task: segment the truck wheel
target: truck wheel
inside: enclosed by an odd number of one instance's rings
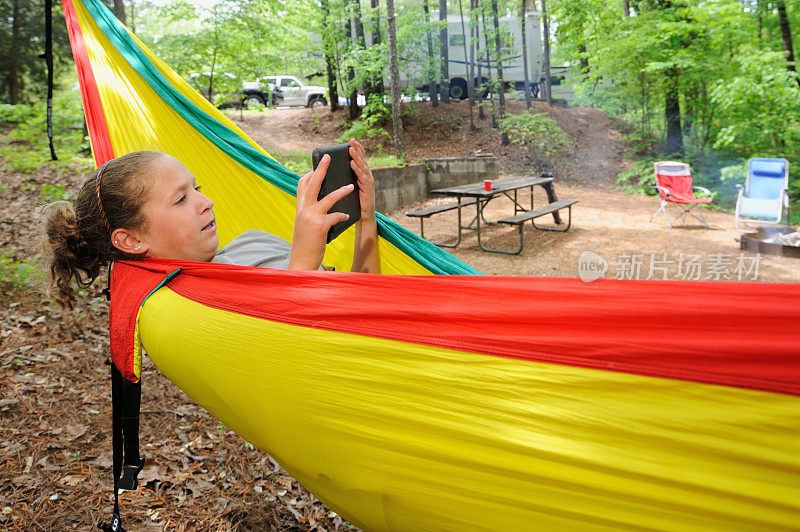
[[[318,96],[311,99],[309,106],[311,108],[319,108],[324,107],[328,104],[324,98]]]
[[[250,94],[252,95],[248,95],[244,101],[244,105],[245,109],[255,108],[260,105],[264,107],[265,103],[261,96],[254,94]]]
[[[467,99],[468,95],[468,91],[467,82],[463,79],[459,78],[455,78],[450,81],[450,98],[456,100],[463,100]]]

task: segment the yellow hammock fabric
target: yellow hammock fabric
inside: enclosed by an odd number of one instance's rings
[[[116,264],[112,284],[112,344],[124,350],[123,374],[138,379],[137,354],[141,345],[164,374],[223,423],[269,454],[332,509],[366,530],[795,530],[800,528],[800,353],[794,330],[800,318],[798,286],[737,283],[599,282],[588,285],[576,280],[427,275],[475,271],[382,220],[382,270],[392,276],[262,270],[195,263],[148,262]],[[223,242],[252,227],[290,239],[294,214],[293,177],[196,93],[116,21],[98,0],[63,0],[97,163],[137,149],[160,149],[182,160],[214,200]],[[352,234],[338,239],[325,257],[341,271],[349,268]],[[114,321],[121,311],[132,332],[115,336]],[[120,295],[146,277],[145,293],[126,299]],[[748,327],[736,317],[747,314]]]

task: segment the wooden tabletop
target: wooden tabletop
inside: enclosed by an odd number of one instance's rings
[[[554,178],[550,177],[514,177],[512,178],[505,178],[492,181],[492,189],[489,191],[485,190],[484,181],[480,182],[432,190],[431,193],[446,196],[477,197],[487,198],[505,192],[512,191],[518,189],[537,185],[541,185],[552,182]]]

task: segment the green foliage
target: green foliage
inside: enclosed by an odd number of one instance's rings
[[[398,166],[402,166],[404,163],[398,159],[395,155],[376,155],[368,158],[368,162],[369,168],[383,167]]]
[[[278,161],[291,171],[301,176],[312,170],[310,153],[303,151],[286,151],[288,152],[273,151],[272,154],[275,158]]]
[[[85,171],[91,168],[92,162],[89,156],[88,141],[83,134],[83,113],[77,89],[59,91],[53,98],[53,119],[54,145],[59,161],[51,161],[46,122],[46,107],[44,103],[11,105],[0,103],[0,158],[0,168],[15,172],[30,173],[46,166],[59,170]]]
[[[53,141],[58,159],[52,162],[47,134],[47,107],[43,102],[17,105],[0,104],[0,168],[15,172],[31,173],[44,166],[59,170],[88,171],[92,166],[92,161],[89,155],[89,141],[83,135],[83,110],[77,88],[74,84],[68,89],[60,90],[53,95]]]
[[[53,185],[47,184],[42,187],[41,194],[44,202],[49,203],[58,200],[67,200],[72,199],[72,194],[66,191],[66,187],[62,185]]]
[[[345,124],[345,130],[338,139],[341,143],[351,138],[367,138],[380,137],[391,138],[384,128],[391,118],[391,110],[384,100],[382,95],[373,94],[369,96],[367,104],[363,109],[361,118],[349,124]]]
[[[162,5],[145,2],[137,8],[137,36],[163,60],[199,91],[217,104],[231,100],[244,81],[256,81],[268,75],[283,74],[296,74],[318,68],[319,60],[318,46],[311,33],[320,33],[320,9],[310,0],[294,0],[288,10],[284,4],[267,0],[221,0],[208,8],[183,0]]]
[[[633,193],[642,193],[654,195],[656,191],[654,187],[655,183],[653,173],[653,161],[651,157],[637,157],[632,159],[630,169],[620,173],[617,179],[617,183],[623,190]]]
[[[658,141],[650,132],[640,128],[633,131],[623,136],[628,143],[630,152],[635,155],[651,155],[655,154],[656,148]]]
[[[737,152],[754,151],[765,151],[778,155],[789,146],[800,146],[800,90],[798,74],[786,70],[782,52],[767,52],[748,46],[741,49],[743,53],[734,58],[735,65],[732,77],[720,81],[711,89],[711,100],[717,107],[725,126],[721,121],[714,147],[733,147]]]
[[[795,169],[800,161],[800,96],[796,73],[789,72],[784,56],[781,31],[774,3],[736,0],[685,0],[630,2],[632,16],[624,17],[620,3],[597,0],[554,0],[548,4],[556,31],[556,56],[572,65],[572,76],[580,103],[599,106],[633,124],[637,132],[631,134],[634,170],[619,177],[628,185],[650,179],[651,168],[639,173],[637,156],[652,160],[677,159],[691,163],[695,183],[715,190],[715,205],[730,206],[735,196],[730,183],[732,170],[721,171],[753,156],[784,157],[790,161],[790,190],[797,199],[800,185]],[[675,90],[679,96],[683,147],[682,153],[659,154],[666,131],[665,103],[667,92]],[[800,3],[785,2],[791,30],[795,36],[800,26]]]
[[[527,111],[517,115],[509,114],[502,118],[500,122],[500,130],[508,134],[511,142],[525,146],[536,155],[551,156],[559,153],[570,147],[571,139],[560,127],[556,121],[542,114],[531,111]]]
[[[44,52],[45,19],[43,2],[24,2],[20,0],[0,0],[0,80],[0,103],[12,103],[12,84],[16,81],[18,104],[31,104],[40,102],[46,98],[46,69],[43,61],[38,55]],[[73,58],[70,50],[63,10],[60,2],[52,2],[53,55],[55,76],[54,81],[56,88],[67,86],[74,71]],[[14,20],[14,4],[17,5],[17,21]]]
[[[0,251],[0,286],[11,287],[18,290],[28,290],[36,287],[41,276],[41,270],[39,266],[37,257],[19,262],[14,259],[15,254],[13,249],[8,248]]]

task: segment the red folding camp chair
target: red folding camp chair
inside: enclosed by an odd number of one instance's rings
[[[669,161],[654,162],[654,173],[660,202],[658,210],[651,217],[651,222],[659,212],[664,212],[669,228],[688,213],[703,223],[705,227],[709,227],[701,210],[693,211],[697,205],[712,202],[710,191],[703,187],[693,186],[690,167],[687,163]],[[672,202],[684,210],[675,218],[671,221],[665,206]],[[706,197],[694,197],[695,189],[705,193]]]

